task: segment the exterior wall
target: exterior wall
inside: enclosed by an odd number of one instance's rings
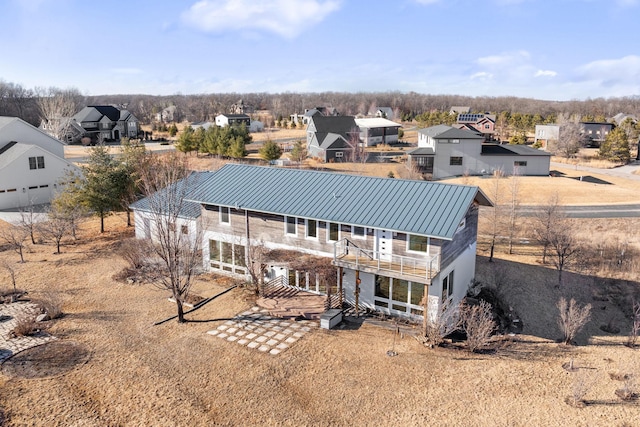
[[[534,143],[537,143],[538,141],[542,141],[543,147],[547,147],[549,141],[553,140],[557,141],[559,138],[559,126],[554,124],[549,125],[535,125],[535,132]]]
[[[517,155],[482,155],[475,158],[464,159],[466,166],[465,171],[471,174],[492,174],[494,171],[499,170],[508,175],[513,175],[516,170],[518,175],[539,176],[545,176],[549,175],[550,165],[550,156],[535,156]],[[515,162],[526,162],[526,166],[521,164]]]
[[[0,147],[12,141],[15,141],[27,144],[35,145],[61,158],[64,158],[64,147],[62,143],[44,132],[21,120],[16,120],[3,127],[0,133]]]
[[[477,206],[473,205],[468,209],[465,218],[464,225],[454,236],[453,240],[449,241],[441,241],[441,260],[440,267],[441,271],[445,271],[451,263],[465,251],[466,251],[469,246],[476,243],[477,239],[478,218],[479,210]]]
[[[470,171],[469,164],[471,159],[475,159],[480,158],[481,148],[481,141],[467,140],[461,139],[459,143],[443,143],[436,139],[436,154],[434,160],[433,178],[438,179],[455,176],[460,176]],[[462,157],[462,165],[450,165],[451,157]]]
[[[360,127],[360,138],[366,146],[374,146],[380,144],[389,144],[398,142],[398,127],[384,127],[370,128]]]
[[[157,241],[157,226],[153,214],[138,210],[134,210],[134,225],[136,238],[141,239],[150,238],[154,241]],[[199,223],[196,219],[178,218],[176,222],[176,229],[182,231],[182,226],[186,226],[187,235],[191,241],[199,236],[199,229],[200,231]]]
[[[9,209],[38,204],[49,203],[57,190],[58,180],[63,177],[67,169],[77,169],[72,165],[63,159],[53,155],[36,146],[25,152],[0,171],[0,209]],[[29,168],[29,157],[37,157],[44,156],[45,168],[33,170]]]

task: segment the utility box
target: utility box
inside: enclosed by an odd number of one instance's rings
[[[342,321],[342,310],[338,309],[330,309],[321,314],[320,321],[320,327],[324,329],[332,329]]]

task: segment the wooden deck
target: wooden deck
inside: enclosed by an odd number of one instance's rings
[[[376,274],[380,273],[390,277],[425,283],[430,283],[433,277],[437,274],[437,270],[426,268],[426,265],[415,263],[386,261],[382,260],[372,259],[368,257],[358,256],[354,254],[348,254],[340,257],[334,258],[334,265],[347,268]]]
[[[321,315],[325,310],[326,296],[308,292],[293,286],[283,285],[270,286],[265,292],[265,295],[256,301],[257,305],[268,310],[271,316],[285,318],[295,318],[301,316],[307,319],[314,320],[319,320]]]

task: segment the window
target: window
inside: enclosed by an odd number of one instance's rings
[[[235,244],[234,247],[235,265],[244,266],[246,266],[245,253],[245,246],[243,245]]]
[[[461,157],[456,157],[452,156],[451,158],[450,156],[450,165],[453,166],[461,166],[463,163],[463,158]]]
[[[296,221],[296,217],[288,217],[287,215],[285,222],[285,233],[289,235],[296,235],[297,233]]]
[[[485,124],[484,127],[486,129],[490,129],[491,125],[490,127],[490,124]]]
[[[343,158],[343,152],[336,152],[335,155],[336,158]]]
[[[366,237],[365,229],[364,227],[356,226],[352,226],[352,236],[356,238],[365,239]]]
[[[526,167],[527,165],[527,161],[514,161],[514,167]]]
[[[228,207],[220,207],[220,222],[224,224],[230,224],[230,208]]]
[[[174,232],[176,231],[176,224],[174,222],[170,222],[169,221],[168,226],[169,231]]]
[[[338,241],[339,239],[339,224],[337,223],[328,223],[328,240],[331,241]]]
[[[317,232],[317,221],[315,220],[307,219],[306,222],[306,237],[315,239],[318,237]]]
[[[451,139],[451,143],[458,143],[461,141],[458,139]]]
[[[408,288],[409,282],[405,280],[394,278],[392,286],[392,299],[395,301],[406,303],[408,302]],[[397,308],[393,308],[403,311],[406,311],[406,308]]]
[[[188,235],[188,226],[186,225],[182,225],[181,228],[181,233],[186,235],[187,233]]]
[[[420,283],[415,283],[411,282],[410,285],[410,303],[413,305],[422,305],[423,303],[422,299],[423,299],[425,289],[425,285]]]
[[[233,247],[232,243],[226,242],[221,242],[221,258],[222,262],[228,264],[232,264],[233,262]]]
[[[375,296],[381,298],[388,299],[390,295],[390,278],[383,276],[376,276],[375,287]]]
[[[443,278],[442,283],[442,301],[443,303],[449,299],[452,295],[453,294],[454,280],[454,271],[451,271],[448,275]]]
[[[44,156],[39,156],[35,157],[30,157],[28,158],[30,171],[31,170],[40,169],[44,169],[45,167]]]
[[[409,234],[408,245],[408,251],[425,252],[425,254],[428,250],[429,238],[425,236],[422,236]]]
[[[209,245],[210,256],[210,260],[215,261],[219,261],[220,259],[220,242],[215,240],[210,240]]]

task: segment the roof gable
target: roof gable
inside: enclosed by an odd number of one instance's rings
[[[232,164],[228,164],[207,179],[194,194],[192,200],[205,204],[227,206],[267,213],[320,220],[436,237],[450,240],[473,201],[484,204],[490,203],[477,187],[423,181],[368,177],[336,173]]]
[[[337,133],[346,136],[355,129],[358,127],[353,116],[329,116],[315,115],[310,119],[313,123],[313,128],[316,132],[325,133]]]

